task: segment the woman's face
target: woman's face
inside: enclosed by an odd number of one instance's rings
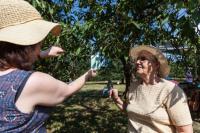
[[[153,73],[157,73],[158,71],[159,66],[158,63],[157,63],[152,59],[156,57],[153,56],[154,55],[149,55],[149,53],[144,52],[140,54],[139,54],[138,58],[136,60],[136,73],[139,74],[137,75],[141,77],[153,74]],[[153,58],[149,57],[152,56],[152,57]]]

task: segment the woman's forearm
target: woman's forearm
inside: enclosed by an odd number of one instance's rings
[[[89,71],[87,72],[72,82],[68,84],[70,88],[73,88],[73,90],[76,90],[74,91],[78,90],[83,87],[83,86],[90,77],[92,77],[92,74],[89,74],[92,72]]]

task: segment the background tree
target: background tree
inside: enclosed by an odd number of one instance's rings
[[[161,47],[165,48],[165,51],[182,56],[181,60],[177,61],[179,70],[184,70],[188,66],[192,66],[194,69],[193,73],[196,74],[199,69],[199,52],[199,29],[197,28],[199,20],[199,1],[197,0],[182,1],[170,0],[154,0],[150,1],[146,0],[102,0],[98,1],[92,0],[81,1],[77,0],[74,1],[68,0],[47,1],[29,0],[42,14],[47,19],[53,21],[57,21],[61,23],[63,28],[62,34],[57,38],[50,37],[47,41],[45,46],[53,42],[62,46],[66,51],[66,55],[60,57],[59,61],[55,63],[54,58],[50,62],[46,61],[47,67],[46,71],[53,70],[53,74],[61,78],[74,78],[79,74],[79,70],[83,70],[89,67],[90,55],[98,51],[110,60],[119,60],[123,66],[121,71],[124,73],[127,87],[129,85],[130,67],[128,56],[130,48],[141,44],[152,45],[156,47]],[[177,74],[177,69],[173,68],[170,76],[176,76]],[[180,10],[185,11],[182,16]],[[57,67],[50,65],[52,64],[57,64]],[[174,48],[173,51],[168,48]],[[42,67],[36,67],[38,68],[45,69]],[[171,65],[176,67],[176,65]]]
[[[198,65],[199,61],[199,55],[197,50],[199,46],[198,35],[194,28],[198,26],[199,16],[199,2],[194,0],[192,1],[172,1],[166,0],[162,1],[158,0],[149,1],[145,0],[129,0],[113,1],[109,0],[99,1],[89,0],[83,2],[79,0],[79,6],[88,10],[82,14],[80,20],[85,20],[86,24],[90,24],[89,28],[90,34],[85,38],[89,38],[92,40],[93,44],[97,51],[101,51],[105,56],[112,59],[116,59],[120,60],[123,66],[123,70],[125,77],[127,87],[129,84],[130,70],[130,66],[128,58],[128,53],[131,47],[142,44],[153,45],[157,47],[164,47],[166,52],[169,52],[169,48],[173,48],[174,51],[170,50],[173,54],[177,54],[182,56],[182,58],[179,62],[179,70],[185,70],[185,67],[192,66],[195,71],[200,69]],[[172,69],[171,77],[175,75],[173,74],[177,71],[176,69]],[[185,10],[184,15],[180,15],[181,11]]]
[[[30,3],[35,6],[46,20],[49,20],[54,22],[58,22],[61,24],[62,28],[62,32],[60,36],[56,37],[49,35],[45,41],[43,46],[43,50],[47,48],[51,45],[56,45],[60,46],[65,50],[65,54],[59,57],[48,59],[44,59],[35,64],[35,68],[42,71],[47,72],[62,80],[67,81],[72,80],[76,78],[90,67],[90,55],[91,48],[83,37],[81,37],[85,35],[85,28],[82,24],[78,22],[72,13],[69,13],[73,11],[72,10],[73,2],[71,1],[64,1],[56,2],[41,0],[42,1],[36,0],[29,0]]]

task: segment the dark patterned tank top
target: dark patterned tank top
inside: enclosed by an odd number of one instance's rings
[[[15,100],[16,102],[17,97],[21,92],[29,76],[31,75],[32,71],[15,70],[5,75],[1,76],[0,77],[0,132],[7,133],[45,133],[46,131],[44,127],[44,123],[47,119],[49,117],[48,112],[48,108],[39,106],[35,108],[33,112],[28,114],[24,113],[23,114],[20,110],[19,111],[15,105]]]

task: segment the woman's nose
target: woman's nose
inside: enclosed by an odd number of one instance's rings
[[[140,64],[140,60],[136,60],[136,64]]]

